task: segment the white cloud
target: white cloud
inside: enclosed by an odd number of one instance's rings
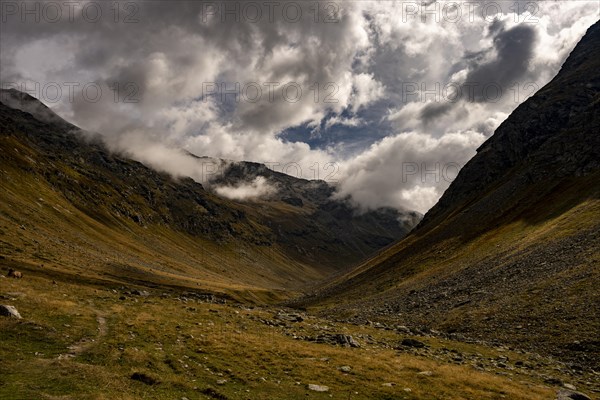
[[[214,187],[214,191],[218,194],[229,199],[240,201],[249,200],[267,197],[277,192],[275,187],[269,183],[265,177],[258,176],[251,182],[245,183],[241,183],[236,186],[226,186],[228,185]]]
[[[352,127],[357,127],[365,123],[362,119],[356,117],[346,118],[336,115],[326,121],[325,126],[326,129],[336,125],[340,125]]]
[[[355,112],[361,108],[367,106],[375,101],[380,99],[384,96],[385,88],[383,84],[375,80],[372,74],[361,73],[353,76],[353,84],[354,92],[351,99],[352,109]]]
[[[448,133],[440,138],[435,138],[428,134],[413,132],[399,134],[395,136],[386,137],[355,158],[344,162],[336,197],[343,198],[349,196],[356,205],[365,208],[373,208],[388,206],[406,210],[415,210],[423,213],[433,206],[437,200],[455,177],[459,169],[475,154],[475,150],[481,145],[485,138],[484,134],[474,131]]]

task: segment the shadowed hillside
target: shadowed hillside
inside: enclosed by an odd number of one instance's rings
[[[0,108],[0,153],[2,180],[0,211],[0,252],[5,266],[17,265],[22,269],[55,269],[62,272],[112,280],[132,280],[232,292],[239,296],[252,298],[259,291],[264,300],[281,296],[284,290],[297,290],[365,257],[407,233],[412,226],[399,212],[384,209],[358,215],[344,202],[329,200],[334,189],[324,182],[303,180],[275,173],[258,164],[244,163],[234,164],[250,170],[233,172],[232,167],[220,178],[220,183],[234,183],[238,180],[264,176],[280,188],[276,196],[262,200],[234,201],[217,196],[189,178],[177,179],[107,150],[99,139],[85,135],[29,95],[11,90],[2,92]],[[247,289],[253,291],[253,295],[244,294]]]
[[[372,258],[352,272],[335,280],[298,303],[312,306],[333,317],[359,321],[373,318],[412,326],[427,332],[432,328],[459,337],[509,344],[548,353],[568,361],[574,370],[599,367],[600,295],[597,289],[600,283],[600,125],[600,23],[595,23],[576,47],[555,79],[516,109],[464,168],[437,204],[427,213],[417,229],[406,238]]]

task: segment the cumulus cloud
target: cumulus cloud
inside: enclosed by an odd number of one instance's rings
[[[220,195],[229,199],[238,201],[251,200],[267,197],[277,192],[277,190],[274,186],[270,184],[266,178],[262,176],[258,176],[253,181],[240,183],[234,186],[226,185],[214,187],[215,192]]]
[[[403,163],[465,162],[512,110],[554,76],[566,57],[587,28],[598,19],[597,1],[517,2],[473,2],[472,16],[466,2],[279,2],[272,11],[259,1],[260,19],[243,1],[205,2],[186,0],[173,3],[165,1],[116,2],[119,12],[115,15],[115,2],[77,2],[71,20],[68,6],[62,5],[63,17],[51,22],[42,15],[39,21],[23,10],[35,8],[39,1],[21,1],[16,9],[3,8],[0,34],[2,85],[28,91],[66,119],[90,131],[100,132],[111,147],[155,168],[206,183],[206,169],[180,149],[199,155],[269,163],[276,170],[311,179],[329,177],[338,184],[338,192],[362,207],[388,206],[425,211],[442,193],[448,182],[424,182],[413,177],[398,180]],[[490,100],[480,87],[469,100],[467,91],[457,100],[448,98],[455,86],[474,80],[500,86],[502,95]],[[102,8],[100,20],[91,23],[82,10],[90,3]],[[449,18],[443,7],[458,3],[463,16],[456,21]],[[496,15],[483,15],[490,3],[501,5]],[[333,163],[337,166],[333,177],[325,167]],[[294,140],[285,139],[288,130],[295,129]]]
[[[361,108],[366,106],[382,98],[385,92],[385,88],[382,83],[375,80],[372,74],[360,73],[353,77],[353,85],[354,91],[350,100],[352,106],[352,110],[355,112]]]
[[[389,206],[405,210],[413,210],[424,213],[434,204],[456,176],[459,170],[474,154],[485,138],[484,134],[474,131],[448,133],[439,139],[425,133],[409,132],[385,138],[346,164],[341,177],[336,196],[340,198],[350,197],[357,206],[364,208],[373,208]]]

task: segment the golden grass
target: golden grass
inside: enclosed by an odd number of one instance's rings
[[[542,399],[551,397],[551,390],[526,376],[508,377],[478,371],[467,365],[453,365],[368,344],[359,349],[345,348],[296,340],[284,334],[284,328],[267,326],[258,320],[272,318],[273,310],[262,308],[251,309],[239,306],[184,303],[173,297],[161,298],[155,289],[151,297],[131,297],[124,301],[109,287],[61,281],[54,286],[49,278],[29,274],[23,280],[1,279],[0,294],[11,298],[1,302],[16,305],[25,320],[0,319],[0,368],[4,371],[0,391],[1,399],[180,399],[217,398],[217,393],[229,399],[318,399],[323,398],[360,399]],[[314,324],[334,326],[334,332],[371,335],[375,338],[394,340],[396,334],[363,326],[336,324],[311,318],[293,327],[308,334],[320,332]],[[431,346],[457,347],[464,351],[480,352],[485,350],[470,345],[427,339]],[[83,340],[88,346],[72,358],[58,359],[61,354],[67,354],[70,346]],[[155,385],[147,385],[129,378],[135,372],[141,372],[161,382]],[[331,392],[319,393],[307,390],[309,382],[329,386]],[[106,317],[106,330],[98,331],[97,315]],[[352,366],[349,375],[338,369],[344,365]],[[418,375],[422,371],[432,371],[432,376]],[[383,383],[395,383],[390,388]]]
[[[18,262],[34,263],[35,268],[43,264],[46,269],[97,279],[120,281],[124,282],[134,280],[166,285],[182,286],[225,293],[241,299],[263,302],[278,300],[294,294],[293,290],[284,294],[284,289],[298,287],[323,278],[326,270],[320,271],[291,259],[277,246],[265,248],[254,246],[239,247],[232,244],[221,244],[156,225],[142,227],[126,220],[96,220],[73,206],[63,195],[35,176],[16,172],[12,165],[3,163],[2,182],[3,200],[0,204],[0,253]]]

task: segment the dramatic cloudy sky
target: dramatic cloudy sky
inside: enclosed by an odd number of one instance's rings
[[[182,148],[199,155],[264,162],[279,171],[337,182],[339,197],[349,196],[361,208],[388,206],[424,212],[436,202],[458,170],[517,105],[550,80],[579,39],[599,17],[598,1],[421,2],[411,1],[339,1],[215,2],[199,1],[1,1],[0,56],[0,79],[4,87],[18,87],[41,99],[60,115],[85,129],[103,134],[109,145],[157,168],[203,181],[202,171],[176,150]],[[246,188],[229,188],[232,195],[241,196]],[[248,184],[265,190],[263,181]]]

